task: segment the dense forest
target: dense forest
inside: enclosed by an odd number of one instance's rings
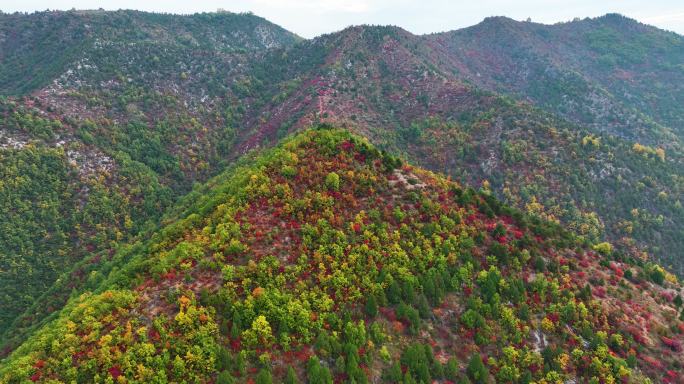
[[[676,276],[684,276],[684,213],[683,114],[684,38],[615,14],[546,26],[496,16],[470,28],[421,36],[390,26],[357,26],[306,40],[255,15],[224,12],[185,15],[95,10],[0,14],[0,357],[5,380],[148,381],[187,381],[328,382],[332,381],[556,382],[561,379],[582,382],[679,382],[681,292]],[[345,129],[309,131],[319,125]]]
[[[304,132],[222,174],[184,198],[171,212],[170,223],[146,238],[123,248],[107,263],[111,272],[73,298],[56,319],[35,333],[7,359],[0,372],[4,381],[151,382],[184,381],[249,382],[432,382],[562,382],[566,380],[644,383],[651,379],[673,382],[681,379],[682,300],[676,278],[658,266],[615,251],[608,243],[592,244],[551,223],[501,204],[487,190],[478,192],[406,163],[373,147],[367,141],[342,130],[321,128]]]

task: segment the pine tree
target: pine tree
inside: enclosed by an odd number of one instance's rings
[[[329,338],[326,332],[321,332],[318,336],[314,345],[316,352],[322,356],[326,356],[330,353],[331,349]]]
[[[416,378],[418,382],[432,383],[432,379],[429,366],[430,362],[425,350],[430,347],[425,348],[422,344],[411,344],[402,354],[401,359],[402,365],[407,366],[407,373]]]
[[[273,383],[272,376],[269,370],[262,368],[259,372],[256,378],[256,384],[271,384]]]
[[[429,318],[432,313],[430,306],[427,299],[425,295],[421,294],[418,296],[417,303],[417,307],[420,317],[425,319]]]
[[[245,375],[246,373],[247,360],[246,353],[243,351],[237,355],[236,364],[236,369],[239,371],[240,375]]]
[[[330,372],[327,367],[321,366],[320,362],[316,356],[312,356],[309,360],[307,364],[307,373],[308,383],[313,384],[332,384],[332,376]]]
[[[217,380],[216,383],[219,384],[231,384],[235,383],[235,378],[231,375],[229,371],[225,370],[224,370],[217,376]]]
[[[218,355],[216,361],[216,367],[218,371],[231,370],[233,363],[233,358],[230,352],[225,348],[219,348]]]
[[[369,295],[367,302],[366,300],[365,311],[369,318],[374,318],[377,316],[378,312],[378,308],[377,301],[374,295]]]
[[[386,382],[393,383],[399,383],[402,379],[402,373],[400,363],[396,362],[390,366],[384,373],[383,377]]]
[[[472,379],[475,384],[486,384],[488,380],[489,373],[485,366],[481,357],[479,353],[474,353],[471,357],[467,369],[468,376]]]
[[[284,381],[284,384],[298,384],[299,382],[296,375],[295,371],[291,365],[288,369],[287,374]]]
[[[398,283],[397,283],[395,279],[388,287],[387,292],[387,298],[390,304],[398,304],[401,300],[401,289]]]
[[[449,380],[455,383],[458,378],[459,370],[458,364],[455,358],[451,357],[447,362],[445,369],[445,377]]]
[[[533,379],[532,374],[529,370],[526,370],[520,379],[520,383],[523,384],[527,384],[531,383]]]

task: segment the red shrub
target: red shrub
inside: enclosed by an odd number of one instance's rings
[[[117,380],[118,377],[121,376],[122,372],[119,366],[117,365],[110,367],[108,371],[114,380]]]
[[[174,270],[172,270],[162,276],[164,279],[168,280],[172,280],[176,278],[176,274]]]
[[[640,357],[646,362],[653,367],[657,369],[661,369],[663,368],[663,364],[660,361],[653,358],[649,356],[644,356]]]
[[[621,268],[614,264],[611,264],[611,270],[612,268],[614,272],[616,277],[620,279],[624,276],[624,272]]]
[[[528,369],[530,370],[530,372],[534,374],[542,368],[539,364],[531,364]]]
[[[661,296],[665,301],[670,302],[672,302],[674,298],[674,294],[671,292],[667,291],[663,291],[661,292]]]
[[[605,298],[606,294],[606,289],[603,287],[599,286],[599,287],[594,288],[593,293],[594,296],[601,298]]]
[[[361,225],[358,223],[354,223],[353,226],[353,230],[357,233],[359,233],[361,230]]]
[[[160,335],[158,331],[152,328],[148,331],[148,336],[151,340],[156,341],[157,341],[160,339]]]
[[[340,144],[340,148],[345,151],[350,152],[354,149],[354,143],[351,142],[347,140],[348,141],[345,141]]]
[[[676,340],[663,336],[662,335],[661,339],[663,343],[675,352],[681,352],[682,350],[682,346],[680,342]]]
[[[230,341],[231,348],[235,351],[237,351],[240,349],[241,343],[240,339],[238,338],[237,338]]]
[[[402,322],[398,321],[394,321],[392,324],[393,330],[397,333],[401,334],[404,332],[405,328],[405,326]]]

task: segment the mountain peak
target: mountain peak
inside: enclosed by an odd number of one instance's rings
[[[0,382],[208,382],[212,383],[453,382],[682,382],[681,353],[684,343],[681,283],[651,258],[684,275],[682,140],[684,116],[684,45],[681,39],[653,28],[621,28],[621,21],[593,20],[546,25],[493,16],[468,29],[419,37],[397,27],[361,25],[305,41],[258,17],[228,13],[181,15],[97,11],[0,15],[0,93],[21,95],[0,98],[0,351]]]
[[[644,279],[663,272],[654,266],[642,267],[626,259],[609,259],[613,248],[606,243],[592,248],[556,225],[527,216],[498,202],[486,190],[479,193],[381,152],[365,140],[344,130],[322,127],[302,132],[197,189],[198,196],[189,196],[176,222],[147,237],[144,243],[112,257],[110,271],[93,293],[74,297],[57,318],[33,336],[0,368],[0,377],[4,382],[78,379],[89,382],[104,377],[150,381],[212,381],[309,379],[337,376],[364,382],[405,377],[425,381],[493,376],[502,382],[508,377],[613,380],[640,374],[629,367],[635,364],[652,374],[649,362],[657,360],[665,369],[677,364],[675,356],[668,356],[668,348],[681,348],[681,336],[669,328],[666,314],[675,304],[658,303],[662,294],[679,286],[659,278],[657,287]],[[612,317],[611,307],[620,306],[626,315],[618,321]],[[639,311],[625,304],[632,295],[639,295]],[[664,325],[651,330],[637,326],[647,320]],[[607,369],[592,370],[596,363]]]
[[[603,21],[607,22],[611,22],[615,23],[618,22],[639,23],[638,21],[632,18],[626,16],[619,13],[607,13],[607,14],[595,18],[595,20]]]
[[[517,23],[518,21],[514,19],[507,16],[489,16],[485,18],[479,23],[489,24],[493,24],[512,23]]]

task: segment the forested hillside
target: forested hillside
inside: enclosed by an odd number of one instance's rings
[[[247,136],[237,148],[243,150],[276,140],[286,133],[316,121],[325,121],[347,126],[363,134],[382,147],[404,155],[417,163],[474,185],[488,184],[488,188],[511,204],[561,222],[591,238],[607,238],[628,248],[639,246],[681,274],[682,236],[684,213],[681,205],[683,168],[680,147],[676,139],[649,145],[571,121],[542,107],[474,87],[458,76],[446,71],[439,47],[396,27],[370,27],[356,27],[295,45],[286,56],[274,51],[275,66],[267,61],[257,73],[258,84],[272,84],[259,90],[271,99],[248,124]],[[281,90],[291,77],[297,80],[298,88],[283,95]],[[270,67],[291,69],[277,72],[265,70]],[[305,63],[320,63],[313,71]]]
[[[307,41],[255,15],[223,12],[182,16],[129,11],[51,11],[28,14],[0,14],[0,202],[4,214],[0,218],[0,344],[5,355],[46,322],[59,316],[59,309],[85,287],[97,288],[123,246],[146,238],[161,225],[172,225],[182,195],[201,197],[202,184],[231,167],[244,155],[270,147],[288,135],[324,121],[364,136],[381,149],[495,197],[525,213],[569,229],[580,242],[609,242],[616,253],[648,263],[659,262],[676,275],[684,276],[684,166],[682,162],[684,46],[681,37],[614,14],[550,26],[492,17],[471,28],[418,37],[398,27],[356,26]]]
[[[110,12],[94,10],[65,12],[57,11],[39,12],[27,15],[21,13],[0,15],[0,89],[2,94],[17,95],[27,94],[45,87],[61,76],[68,75],[80,70],[98,72],[91,80],[111,81],[114,74],[134,75],[143,77],[154,76],[177,60],[199,58],[205,54],[224,57],[234,54],[290,45],[299,39],[295,35],[257,16],[224,12],[185,16],[128,11]],[[132,66],[136,70],[129,72]]]
[[[561,382],[565,381],[600,382],[678,382],[681,377],[681,286],[657,265],[631,258],[602,243],[592,245],[556,225],[503,205],[486,192],[477,192],[376,150],[366,140],[345,131],[324,128],[306,131],[222,174],[190,194],[167,215],[168,224],[150,236],[118,251],[101,269],[109,272],[86,286],[83,294],[73,298],[55,320],[36,332],[1,365],[0,378],[9,383],[25,381],[130,382],[298,382],[331,383],[335,381],[372,382]]]
[[[114,244],[125,240],[156,220],[172,201],[189,191],[194,181],[206,179],[210,173],[208,162],[217,165],[226,157],[226,150],[234,135],[230,128],[208,130],[197,118],[219,120],[185,105],[189,97],[163,96],[159,90],[171,92],[184,77],[186,89],[200,99],[207,88],[206,81],[220,82],[210,73],[235,61],[248,62],[246,57],[274,47],[292,44],[300,38],[256,16],[225,13],[186,17],[126,11],[114,12],[85,11],[0,15],[0,88],[5,95],[34,92],[29,98],[0,97],[0,200],[3,207],[0,241],[0,270],[2,294],[0,301],[0,334],[7,350],[40,320],[61,307],[72,290],[88,278],[83,267],[73,267],[88,254],[99,253],[93,264],[112,255]],[[207,71],[202,79],[188,79],[183,70],[197,72],[197,67]],[[203,84],[194,88],[186,85],[195,81]],[[193,58],[206,58],[205,62],[195,63]],[[97,112],[112,111],[105,116]]]

